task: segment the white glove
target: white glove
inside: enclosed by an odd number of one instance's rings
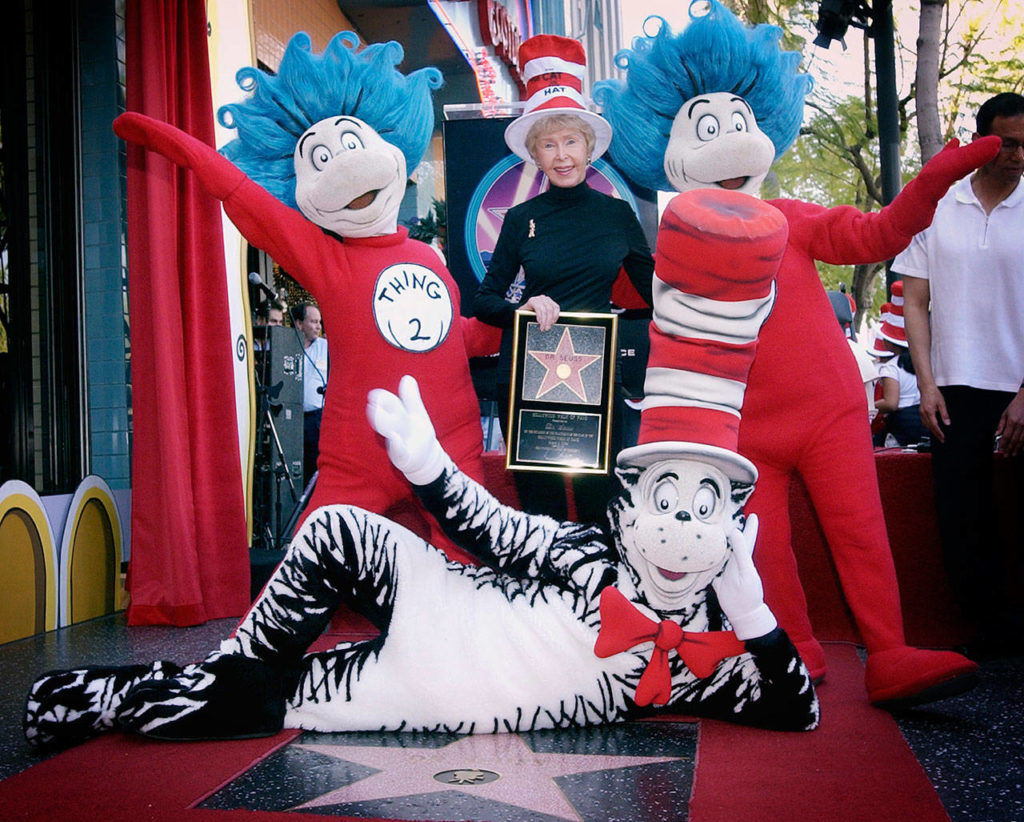
[[[720,606],[731,624],[738,639],[746,640],[764,636],[777,627],[777,620],[764,602],[762,582],[752,560],[752,556],[758,529],[758,517],[750,514],[743,529],[736,527],[729,536],[729,542],[733,555],[728,561],[722,574],[714,580],[713,584]]]
[[[374,389],[368,394],[367,417],[372,427],[387,440],[386,447],[391,462],[415,485],[426,485],[438,478],[444,470],[445,454],[438,441],[431,421],[423,404],[415,377],[406,374],[400,381],[398,397],[385,389]]]

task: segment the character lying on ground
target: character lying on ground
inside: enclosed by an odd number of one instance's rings
[[[785,243],[785,221],[775,209],[743,194],[696,192],[672,201],[658,241],[658,268],[647,392],[639,445],[619,453],[617,472],[625,487],[609,506],[610,527],[564,522],[507,508],[458,469],[439,444],[413,378],[403,378],[397,396],[381,389],[370,393],[366,414],[387,443],[388,454],[450,536],[481,559],[483,567],[459,565],[402,527],[378,515],[347,505],[326,506],[307,517],[278,569],[237,630],[206,660],[180,670],[166,663],[117,669],[84,669],[44,675],[31,688],[24,728],[33,744],[68,744],[113,726],[161,739],[222,738],[272,733],[284,725],[324,731],[377,730],[473,733],[522,731],[612,722],[650,714],[654,706],[775,729],[809,730],[818,726],[819,708],[813,685],[792,644],[767,607],[751,557],[758,521],[742,516],[742,505],[757,479],[754,467],[734,451],[744,379],[774,295],[773,277]],[[382,629],[379,638],[307,654],[341,600],[352,604]],[[714,259],[718,273],[694,267]],[[704,253],[712,236],[727,240]]]
[[[441,85],[441,73],[428,67],[404,76],[394,68],[404,56],[399,43],[372,44],[357,53],[358,37],[348,32],[334,36],[323,55],[310,54],[308,35],[296,34],[289,43],[277,76],[250,67],[238,71],[239,84],[252,95],[243,102],[224,106],[218,114],[223,125],[237,128],[239,135],[220,154],[177,128],[133,112],[116,119],[115,133],[193,171],[207,192],[222,201],[227,214],[250,243],[265,251],[316,298],[330,333],[331,363],[322,421],[317,486],[306,510],[343,501],[383,514],[399,502],[419,504],[404,478],[390,466],[366,419],[362,400],[374,386],[396,387],[403,373],[421,377],[424,398],[445,447],[472,477],[482,479],[479,408],[467,357],[497,352],[500,336],[492,328],[461,316],[458,287],[431,246],[409,239],[406,228],[397,226],[399,206],[406,190],[407,170],[416,168],[434,130],[431,90]],[[439,545],[450,546],[431,519],[423,514],[417,528]]]
[[[906,644],[897,581],[880,498],[863,387],[856,362],[838,326],[814,261],[851,265],[890,259],[930,222],[937,203],[953,182],[991,159],[999,150],[999,139],[985,138],[962,148],[954,142],[930,161],[888,206],[873,214],[848,207],[828,208],[793,200],[770,201],[788,218],[789,244],[777,275],[778,294],[773,312],[761,331],[757,357],[751,369],[739,437],[739,451],[757,466],[760,481],[746,508],[763,523],[755,560],[764,584],[766,600],[794,642],[815,680],[825,675],[825,654],[812,631],[791,541],[789,506],[791,480],[798,474],[806,485],[835,563],[843,591],[868,652],[865,678],[872,703],[895,708],[961,693],[975,684],[977,666],[957,653],[909,648]],[[616,59],[627,72],[625,81],[611,80],[596,84],[594,93],[614,131],[609,152],[616,165],[641,186],[661,190],[732,189],[756,196],[773,162],[797,138],[811,78],[796,71],[800,55],[779,49],[780,29],[765,25],[745,27],[730,11],[712,0],[706,15],[694,18],[683,32],[674,36],[663,20],[656,35],[639,39]]]

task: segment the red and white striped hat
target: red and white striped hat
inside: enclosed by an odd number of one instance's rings
[[[873,337],[872,347],[867,350],[867,353],[878,359],[887,358],[893,356],[895,352],[887,347],[883,338],[877,331]],[[884,303],[881,309],[882,315],[884,318],[891,310],[891,303]]]
[[[692,457],[715,465],[733,480],[753,483],[758,475],[753,464],[737,452],[739,424],[747,377],[755,354],[760,327],[770,313],[775,297],[775,276],[787,243],[788,225],[781,211],[761,200],[732,190],[696,189],[678,194],[665,209],[657,239],[653,316],[638,445],[619,452],[618,465],[647,466],[665,458]]]
[[[883,306],[882,321],[878,334],[882,337],[904,348],[908,346],[905,329],[905,324],[903,311],[904,299],[902,281],[898,280],[891,285],[891,300],[888,304],[889,310],[885,311]]]
[[[506,143],[513,152],[526,161],[533,162],[524,142],[530,128],[538,119],[551,114],[575,114],[591,125],[595,134],[595,143],[590,159],[596,159],[606,151],[611,140],[612,130],[610,124],[601,116],[587,109],[582,91],[586,68],[586,58],[582,44],[571,38],[555,35],[541,34],[528,39],[520,45],[518,53],[526,86],[527,101],[522,115],[509,124],[505,132]]]

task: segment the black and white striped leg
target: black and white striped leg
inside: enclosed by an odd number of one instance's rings
[[[51,672],[40,677],[33,683],[27,698],[23,726],[25,738],[31,745],[42,748],[67,746],[79,743],[96,734],[110,729],[114,726],[116,713],[129,690],[141,682],[162,680],[179,672],[182,668],[172,663],[159,661],[148,665],[116,666],[98,666]]]
[[[383,630],[387,629],[393,607],[396,578],[396,551],[404,539],[419,540],[408,531],[383,517],[349,506],[338,505],[321,508],[310,517],[292,542],[284,559],[237,629],[234,637],[221,646],[224,651],[233,650],[283,668],[293,668],[328,624],[338,605],[344,602]]]
[[[310,644],[321,634],[341,601],[350,603],[385,627],[393,606],[395,553],[401,538],[416,538],[384,518],[347,506],[333,506],[320,509],[308,520],[292,542],[286,556],[233,635],[222,643],[220,650],[167,681],[139,686],[126,695],[116,718],[125,730],[156,738],[177,740],[242,738],[272,734],[281,729],[287,704],[301,676],[309,670],[303,659]],[[350,659],[365,659],[367,650],[353,650]],[[332,664],[331,676],[348,666]]]

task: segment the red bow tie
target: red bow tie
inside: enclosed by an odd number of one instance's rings
[[[674,622],[665,619],[657,623],[645,616],[615,587],[607,587],[601,591],[600,606],[601,624],[594,651],[599,658],[606,658],[652,640],[655,644],[651,658],[639,681],[634,698],[635,703],[639,706],[667,704],[671,696],[671,676],[668,660],[668,651],[674,648],[684,663],[696,677],[703,679],[711,675],[722,660],[745,652],[745,647],[732,631],[700,632],[687,632]]]

